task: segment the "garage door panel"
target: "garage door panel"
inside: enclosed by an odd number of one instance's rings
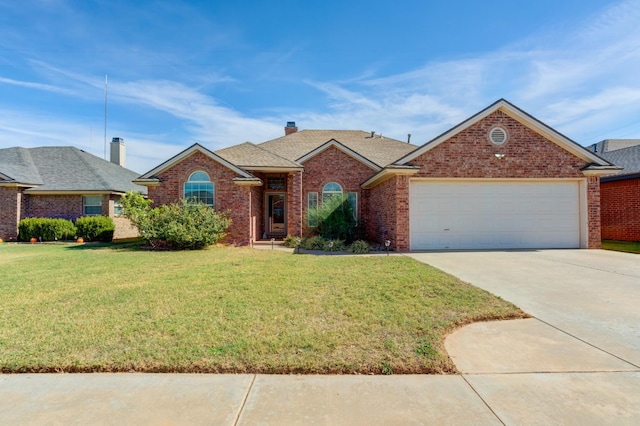
[[[560,248],[579,247],[580,236],[579,217],[579,182],[496,182],[481,181],[477,182],[412,182],[410,192],[411,249],[480,249],[503,248]]]

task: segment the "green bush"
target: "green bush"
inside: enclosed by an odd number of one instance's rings
[[[298,241],[302,241],[301,240],[300,238],[295,236],[287,235],[283,241],[283,246],[285,247],[292,248],[296,248],[297,246]]]
[[[37,238],[43,241],[70,240],[75,238],[77,232],[74,224],[69,220],[63,219],[41,218],[27,218],[20,221],[18,229],[19,231],[18,239],[21,241],[28,241],[32,238]]]
[[[154,208],[149,207],[151,202],[138,193],[129,192],[121,198],[125,217],[129,218],[139,230],[142,237],[150,246],[158,248],[183,249],[200,249],[216,243],[226,236],[226,230],[232,222],[227,213],[219,212],[202,203],[196,203],[185,200],[175,203],[164,205]]]
[[[332,240],[326,240],[323,248],[326,251],[342,251],[345,249],[345,245],[343,240],[334,239]],[[330,244],[333,243],[332,245]]]
[[[306,250],[324,250],[326,240],[324,239],[320,236],[316,236],[309,238],[305,238],[302,242],[301,247]]]
[[[85,241],[95,241],[108,242],[112,241],[115,228],[115,226],[112,218],[104,216],[84,216],[86,217],[81,217],[76,220],[77,235],[84,238]]]
[[[350,245],[349,250],[351,253],[358,254],[362,254],[369,253],[371,249],[369,243],[363,240],[356,240]]]

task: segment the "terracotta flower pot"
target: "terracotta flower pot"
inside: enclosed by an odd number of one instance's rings
[[[84,243],[84,239],[82,237],[78,237],[77,239],[77,243]]]
[[[31,238],[30,239],[30,243],[36,243],[38,241],[37,238],[33,237]]]

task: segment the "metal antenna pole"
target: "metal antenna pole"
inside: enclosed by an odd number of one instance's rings
[[[108,85],[108,79],[106,73],[105,75],[105,89],[104,110],[104,158],[106,161],[107,157],[107,107]]]

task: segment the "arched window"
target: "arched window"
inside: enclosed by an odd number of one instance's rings
[[[190,175],[187,181],[184,185],[184,198],[191,201],[201,202],[209,206],[214,206],[214,183],[210,181],[209,175],[203,171],[196,171]]]
[[[335,196],[341,196],[343,192],[342,188],[339,184],[334,182],[330,182],[323,187],[322,194],[322,199],[323,203],[328,200]]]

